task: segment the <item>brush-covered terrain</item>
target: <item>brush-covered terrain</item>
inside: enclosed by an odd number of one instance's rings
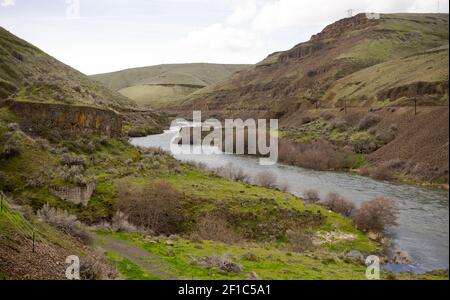
[[[125,128],[136,135],[139,131],[143,134],[159,132],[167,125],[167,119],[154,111],[141,109],[131,100],[105,87],[99,83],[48,55],[38,48],[19,38],[0,27],[0,105],[7,101],[34,103],[39,103],[80,106],[114,110],[124,118],[127,125]]]
[[[95,75],[90,77],[102,83],[107,87],[133,100],[139,105],[157,108],[187,96],[205,87],[226,79],[236,72],[249,68],[251,65],[227,65],[219,64],[196,63],[192,64],[184,64],[162,65],[131,69],[110,73]]]
[[[279,118],[285,144],[283,160],[292,162],[297,165],[318,169],[358,169],[364,165],[371,169],[369,173],[380,179],[409,177],[408,181],[448,184],[448,67],[449,61],[448,38],[448,14],[381,14],[379,19],[365,13],[328,25],[323,31],[288,51],[275,53],[253,67],[234,75],[229,79],[203,89],[163,109],[184,116],[190,116],[193,109],[202,110],[203,115],[224,118],[236,117],[245,118]],[[306,159],[296,159],[299,152],[308,154]],[[327,162],[325,157],[331,155],[333,161]]]
[[[179,162],[160,149],[139,149],[129,145],[126,140],[109,138],[96,135],[81,135],[77,140],[67,139],[54,140],[27,135],[14,123],[14,114],[2,108],[0,128],[0,189],[6,193],[9,200],[0,215],[0,274],[5,278],[62,278],[66,255],[80,255],[81,262],[86,261],[86,270],[82,278],[172,279],[365,279],[364,255],[383,253],[382,245],[369,239],[365,233],[355,227],[350,220],[319,205],[308,202],[276,189],[263,188],[249,183],[229,180],[190,164]],[[57,192],[64,188],[84,187],[92,182],[96,185],[88,202],[76,204],[62,198]],[[406,274],[395,275],[383,272],[383,278],[433,279],[444,278],[445,274],[410,275]],[[37,256],[30,253],[32,227],[39,237]],[[90,253],[103,264],[99,265],[84,257]],[[118,271],[119,275],[105,265],[106,261]],[[45,261],[51,261],[56,267],[49,269]]]

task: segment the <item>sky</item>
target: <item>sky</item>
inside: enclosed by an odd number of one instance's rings
[[[306,41],[314,34],[318,33],[327,25],[346,17],[351,13],[370,12],[388,13],[397,12],[434,12],[448,13],[449,5],[447,0],[275,0],[0,0],[0,26],[33,44],[54,57],[88,75],[115,71],[128,68],[170,63],[208,62],[213,63],[257,63],[273,52],[290,49],[298,43]]]

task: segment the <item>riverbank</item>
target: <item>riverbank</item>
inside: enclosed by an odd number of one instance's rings
[[[289,192],[299,197],[303,197],[305,190],[312,189],[319,191],[320,198],[324,199],[328,193],[336,192],[357,205],[379,196],[387,197],[394,200],[400,207],[399,226],[390,230],[393,237],[392,248],[401,249],[408,252],[414,259],[411,269],[421,273],[437,269],[448,269],[448,194],[444,191],[424,189],[414,186],[378,181],[365,177],[348,173],[330,172],[321,172],[280,164],[268,168],[259,165],[257,159],[253,157],[228,155],[180,155],[175,158],[184,161],[197,161],[211,168],[221,167],[230,163],[234,165],[236,169],[242,169],[245,173],[254,174],[264,171],[271,171],[276,175],[278,184],[284,184],[289,186]],[[161,147],[170,151],[170,141],[179,130],[175,128],[165,134],[136,139],[132,139],[132,144],[144,147]]]

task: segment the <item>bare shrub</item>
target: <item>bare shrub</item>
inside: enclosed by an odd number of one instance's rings
[[[251,252],[247,252],[242,255],[242,259],[246,260],[247,261],[256,262],[260,261],[260,259],[255,253]]]
[[[19,133],[14,132],[14,133],[10,134],[12,133],[5,134],[4,139],[5,137],[6,141],[3,146],[0,150],[0,158],[9,158],[17,156],[21,153],[23,147]]]
[[[19,131],[20,129],[20,125],[16,123],[9,123],[7,126],[9,130],[15,132],[15,131]]]
[[[329,121],[333,119],[335,119],[335,115],[333,113],[329,112],[325,112],[322,114],[322,118],[327,121]]]
[[[394,177],[394,172],[399,172],[403,171],[409,167],[408,163],[399,159],[393,159],[382,163],[378,165],[365,167],[361,170],[361,174],[365,176],[369,176],[375,179],[380,180],[392,180]]]
[[[229,163],[226,165],[212,170],[212,173],[218,176],[231,180],[238,182],[248,182],[250,177],[248,174],[247,174],[240,168],[231,163]]]
[[[181,197],[180,193],[169,183],[165,181],[157,181],[141,187],[131,187],[126,184],[118,185],[118,194],[117,209],[122,212],[128,215],[128,221],[136,226],[149,229],[158,234],[175,234],[181,231],[184,220],[183,211],[180,203]]]
[[[347,130],[349,127],[348,123],[344,120],[340,119],[334,119],[330,124],[332,130],[335,129],[339,132],[343,132]]]
[[[79,221],[78,221],[76,216],[70,215],[67,211],[57,208],[52,208],[49,204],[45,204],[37,213],[38,217],[45,222],[70,235],[78,239],[85,244],[89,245],[93,243],[93,240],[91,236],[87,231],[84,225]]]
[[[347,217],[350,217],[356,208],[354,204],[336,193],[329,193],[326,198],[324,203],[323,203],[326,208],[332,211],[340,214]]]
[[[80,258],[80,275],[81,279],[86,280],[112,280],[117,279],[120,277],[116,270],[108,264],[104,254],[96,252],[92,255],[85,256]]]
[[[258,173],[255,178],[255,183],[260,186],[268,188],[272,188],[276,186],[277,176],[273,172],[269,171],[264,171],[259,173]]]
[[[69,153],[65,153],[62,155],[61,162],[62,164],[70,167],[71,166],[80,166],[84,167],[86,166],[86,162],[83,156],[79,156],[75,154]]]
[[[396,170],[398,171],[403,169],[407,164],[408,163],[400,159],[392,159],[383,163],[383,166],[388,169],[391,170]]]
[[[204,163],[202,162],[195,161],[191,160],[193,161],[188,161],[185,163],[189,165],[200,170],[206,171],[210,171],[209,167]]]
[[[381,120],[377,115],[371,114],[369,114],[361,120],[358,126],[359,130],[366,130],[378,124]]]
[[[397,220],[398,208],[395,202],[389,199],[383,197],[379,197],[370,201],[363,203],[361,207],[355,212],[352,218],[355,225],[362,230],[367,231],[371,231],[375,232],[380,233],[384,232],[387,226],[393,226],[397,225],[396,220]]]
[[[384,130],[379,130],[376,135],[376,139],[382,143],[383,144],[387,144],[394,140],[396,137],[396,132],[390,129],[382,129]]]
[[[228,244],[233,244],[238,243],[241,239],[238,234],[236,234],[226,221],[220,218],[208,215],[201,219],[198,223],[198,229],[197,233],[199,237],[203,240],[218,241]]]
[[[279,152],[279,160],[294,165],[306,168],[318,170],[331,170],[350,169],[356,166],[357,162],[353,153],[348,149],[342,149],[338,148],[330,142],[323,139],[318,139],[313,142],[305,144],[294,143],[283,140],[280,141]]]
[[[129,223],[127,215],[119,211],[118,210],[112,219],[112,223],[111,226],[113,231],[116,232],[124,232],[129,233],[138,232],[138,229],[133,225]]]
[[[210,256],[202,257],[199,262],[200,266],[207,268],[214,268],[229,273],[241,273],[242,271],[242,267],[235,263],[228,257],[225,255],[220,257],[214,256]]]
[[[307,124],[308,124],[315,121],[316,120],[318,119],[316,117],[306,116],[301,119],[301,123],[302,125]]]
[[[40,149],[48,151],[52,151],[52,147],[49,142],[49,141],[43,138],[38,137],[34,139],[36,144],[38,145]]]
[[[286,183],[284,183],[278,186],[279,190],[285,193],[288,193],[290,190],[290,186]]]
[[[368,134],[359,134],[352,137],[350,141],[351,145],[352,145],[355,152],[361,154],[368,154],[373,152],[377,150],[379,147],[376,142],[374,138]]]
[[[84,173],[85,171],[83,167],[79,165],[66,166],[65,164],[59,171],[59,178],[60,178],[65,181],[78,185],[84,185],[88,182],[87,181],[84,177]]]
[[[306,229],[300,228],[296,228],[292,230],[289,230],[286,232],[288,240],[292,246],[294,252],[302,253],[313,249],[314,248],[313,241],[313,236],[311,231]]]
[[[305,191],[303,196],[306,201],[313,203],[319,202],[320,201],[320,197],[318,191],[311,189],[309,189]]]
[[[159,156],[167,156],[171,157],[172,156],[170,152],[165,150],[160,147],[149,147],[144,148],[140,147],[139,149],[140,153],[144,155]]]

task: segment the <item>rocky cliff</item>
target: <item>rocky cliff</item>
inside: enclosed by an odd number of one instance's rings
[[[190,111],[196,109],[220,111],[223,117],[233,117],[240,112],[254,110],[263,111],[270,117],[289,117],[306,109],[319,107],[324,108],[342,107],[344,99],[354,106],[366,106],[381,105],[387,96],[392,103],[403,97],[426,96],[431,93],[435,101],[431,103],[442,105],[446,100],[447,90],[427,87],[443,87],[448,81],[448,29],[448,14],[383,14],[376,18],[362,14],[350,18],[344,19],[328,26],[324,30],[307,41],[299,44],[287,51],[275,53],[254,67],[236,74],[228,80],[199,91],[176,104],[168,106],[167,111]]]
[[[112,110],[83,106],[78,106],[50,103],[51,104],[27,102],[7,101],[1,105],[7,106],[11,112],[15,114],[23,131],[31,134],[47,136],[50,134],[58,133],[65,136],[73,136],[82,133],[97,133],[111,137],[117,137],[121,135],[122,129],[122,116]]]

